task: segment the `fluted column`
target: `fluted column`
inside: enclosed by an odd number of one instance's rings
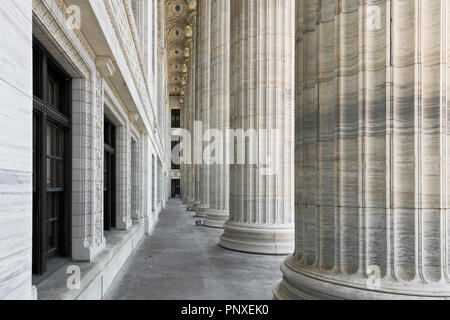
[[[198,19],[197,26],[197,55],[196,60],[197,76],[197,102],[198,120],[201,121],[202,127],[201,133],[203,138],[205,132],[209,127],[210,103],[210,38],[211,0],[197,0]],[[198,192],[199,202],[196,206],[196,212],[197,216],[206,218],[209,207],[209,163],[204,158],[198,166],[199,174]],[[207,141],[203,141],[203,149],[199,152],[203,153],[207,145]],[[200,143],[200,138],[195,143]]]
[[[226,132],[230,127],[230,106],[229,102],[230,74],[230,5],[229,1],[217,0],[211,0],[211,98],[210,121],[210,128],[218,130],[216,138],[222,140],[216,147],[215,153],[216,159],[211,162],[210,171],[210,208],[207,212],[207,217],[203,225],[210,227],[223,228],[224,224],[229,218],[229,163],[226,162],[229,157],[229,145],[227,140],[225,142]]]
[[[186,204],[188,200],[187,199],[186,193],[187,189],[186,189],[185,185],[187,178],[187,165],[183,162],[180,163],[181,171],[180,188],[181,194],[181,198],[184,204]],[[181,115],[181,128],[188,130],[187,129],[187,121],[186,123],[187,115],[187,103],[185,103],[185,99],[187,99],[189,93],[187,88],[186,92],[187,91],[183,97],[180,97]]]
[[[294,62],[295,33],[292,27],[295,21],[295,2],[291,0],[244,1],[231,0],[231,129],[253,132],[259,137],[245,146],[245,164],[234,163],[230,169],[230,219],[225,225],[225,230],[220,240],[220,245],[226,248],[247,252],[269,254],[288,254],[293,252],[294,240],[294,226],[293,222],[294,206],[293,164],[294,138]],[[236,139],[234,144],[235,154],[243,150],[243,145]],[[266,162],[272,159],[272,170],[267,169]],[[264,135],[262,129],[267,130]]]
[[[188,159],[183,158],[181,164],[181,195],[183,204],[188,205],[189,203],[189,184],[188,180],[189,174],[189,163]],[[189,131],[189,107],[190,109],[189,101],[189,97],[190,93],[189,88],[189,83],[187,83],[186,90],[184,97],[180,98],[181,111],[182,119],[182,124],[181,126],[184,130]],[[186,140],[186,137],[181,138]]]
[[[191,62],[191,73],[189,77],[188,90],[189,90],[187,114],[188,118],[187,120],[188,126],[187,128],[189,133],[191,134],[191,139],[193,136],[193,123],[195,107],[194,99],[195,97],[195,67],[195,54],[192,49]],[[193,161],[192,147],[191,149],[191,160],[187,167],[188,168],[187,175],[188,201],[188,205],[191,206],[195,203],[195,187],[194,185],[195,181],[195,167]],[[192,140],[191,141],[191,147],[192,145]]]
[[[196,9],[189,14],[189,23],[191,24],[193,32],[191,48],[191,67],[189,81],[189,131],[191,135],[191,163],[189,166],[189,200],[188,205],[193,206],[199,203],[198,192],[198,167],[195,163],[194,158],[197,151],[195,148],[195,142],[196,134],[194,130],[194,124],[196,120],[197,105],[196,98],[197,94],[196,90],[197,86],[197,70],[196,66],[197,64],[196,59],[197,53],[196,49],[197,35],[197,13]]]
[[[448,206],[449,177],[446,169],[450,164],[447,152],[449,130],[447,113],[449,69],[446,63],[449,56],[449,6],[447,1],[391,1],[369,0],[364,4],[345,0],[324,2],[297,0],[297,28],[296,179],[296,252],[282,264],[283,280],[273,291],[278,299],[320,298],[325,299],[384,299],[433,298],[450,297]]]
[[[195,94],[194,90],[195,88],[195,53],[193,49],[195,41],[195,29],[194,27],[196,22],[195,15],[195,6],[194,11],[190,13],[189,18],[190,27],[193,31],[191,38],[187,40],[185,51],[188,50],[189,62],[189,72],[187,76],[187,84],[186,93],[183,101],[184,103],[184,116],[185,114],[184,122],[186,131],[190,134],[192,140],[193,125],[194,102]],[[190,154],[191,159],[183,159],[187,162],[184,166],[186,171],[183,177],[185,180],[184,186],[186,203],[189,207],[194,204],[194,189],[193,182],[194,170],[192,155],[192,148]],[[188,143],[193,144],[191,139]]]

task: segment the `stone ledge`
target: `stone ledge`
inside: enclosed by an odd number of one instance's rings
[[[144,221],[140,220],[139,222],[134,221],[132,227],[126,231],[116,231],[110,232],[105,235],[107,244],[105,250],[98,255],[92,262],[71,262],[59,270],[38,286],[38,300],[95,300],[102,299],[106,292],[129,257],[144,236]],[[66,283],[69,276],[66,272],[68,265],[80,266],[81,272],[81,288],[76,290],[69,290]]]

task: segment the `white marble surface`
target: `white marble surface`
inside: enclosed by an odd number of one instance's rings
[[[0,243],[0,299],[32,299],[31,273],[32,223],[32,43],[31,28],[32,9],[31,0],[5,0],[0,7],[0,73]]]
[[[159,105],[156,100],[155,73],[144,77],[144,70],[140,60],[143,56],[135,42],[135,26],[129,23],[128,16],[131,8],[121,2],[87,2],[43,0],[4,0],[0,11],[0,123],[0,298],[27,299],[36,293],[31,286],[32,208],[31,180],[32,166],[32,36],[36,36],[51,54],[72,77],[73,97],[73,159],[72,256],[73,260],[92,261],[105,247],[102,217],[103,140],[102,133],[103,106],[108,98],[114,113],[123,119],[122,126],[127,132],[121,132],[118,149],[120,155],[118,212],[123,223],[120,227],[126,230],[131,224],[130,192],[131,158],[130,142],[132,133],[137,140],[144,136],[148,145],[164,167],[168,167],[166,154],[169,148],[164,142],[168,134],[165,118],[157,123],[156,108],[165,111],[165,79],[160,76]],[[150,176],[146,186],[148,194],[141,193],[142,185],[137,186],[137,193],[147,202],[148,227],[146,231],[150,233],[157,222],[157,215],[152,212],[153,186],[157,186],[156,178]],[[82,21],[82,30],[71,30],[64,22],[65,8],[71,4],[79,4],[83,10],[82,19],[89,17],[93,19]],[[97,56],[106,56],[116,67],[116,74],[99,74],[96,64]],[[157,26],[156,14],[144,17]],[[156,41],[151,41],[154,45],[151,50],[158,53]],[[159,206],[164,206],[167,197],[163,196]],[[140,163],[140,167],[149,165],[150,159],[145,163]],[[166,189],[167,185],[161,184],[162,192]],[[137,213],[136,218],[143,214]]]
[[[321,7],[312,2],[297,0],[296,163],[296,252],[282,266],[284,280],[275,288],[275,297],[283,299],[321,298],[326,299],[402,299],[450,298],[448,206],[449,191],[448,122],[449,35],[450,11],[447,1],[344,1],[324,1]],[[368,14],[375,18],[374,25],[367,23]]]
[[[75,262],[72,264],[81,268],[81,280],[80,289],[69,290],[66,285],[68,275],[65,268],[60,269],[51,277],[43,282],[38,287],[38,300],[97,300],[102,299],[104,295],[131,254],[137,247],[144,236],[144,220],[138,220],[127,231],[117,232],[110,232],[106,235],[107,247],[91,262]]]
[[[211,0],[211,16],[216,17],[211,22],[211,52],[210,56],[211,62],[210,83],[210,128],[217,129],[223,134],[230,128],[230,28],[230,4],[228,1],[216,0]],[[203,224],[208,227],[223,228],[225,223],[229,217],[230,174],[230,168],[228,163],[212,164],[209,170],[210,179],[209,184],[209,200],[210,208],[207,212],[207,216]],[[226,142],[217,147],[222,149],[214,152],[223,156],[223,159],[228,159],[230,151],[229,144]]]
[[[235,250],[271,254],[291,254],[294,250],[294,92],[295,33],[293,29],[295,14],[295,3],[291,0],[245,2],[238,0],[231,0],[231,87],[230,92],[231,128],[235,130],[254,130],[261,135],[261,129],[278,131],[278,140],[267,135],[259,141],[247,143],[248,154],[258,160],[256,165],[249,163],[248,156],[245,164],[232,164],[230,168],[230,217],[220,241],[220,245]],[[265,174],[265,160],[262,155],[272,157],[275,170],[270,174]],[[237,139],[233,143],[237,151]]]

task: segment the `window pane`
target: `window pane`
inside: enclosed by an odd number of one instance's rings
[[[104,178],[103,182],[104,186],[104,191],[107,191],[108,189],[108,162],[107,164],[108,159],[108,155],[105,151],[104,156]]]
[[[54,193],[50,192],[48,192],[47,195],[47,220],[51,219],[56,217],[55,210],[55,201],[54,197],[55,197]]]
[[[64,135],[63,131],[59,130],[58,133],[59,138],[58,141],[58,149],[57,156],[61,158],[64,158]]]
[[[46,181],[48,186],[51,186],[51,159],[47,158],[47,163],[46,167],[47,175],[47,179]]]
[[[48,83],[48,103],[56,109],[60,111],[58,97],[59,87],[58,80],[49,74]]]
[[[41,79],[42,75],[41,68],[41,58],[40,51],[34,47],[33,52],[33,95],[41,99],[42,99],[41,88]]]
[[[47,238],[48,240],[47,245],[47,249],[50,250],[58,248],[58,223],[56,222],[51,222],[47,224]]]
[[[57,163],[57,176],[58,174],[57,181],[57,187],[60,188],[64,188],[64,170],[63,161],[61,160],[59,160],[55,163]]]
[[[51,150],[52,140],[52,128],[51,126],[47,126],[47,155],[51,155],[52,154]]]

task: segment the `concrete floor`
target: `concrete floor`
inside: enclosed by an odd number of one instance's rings
[[[153,236],[144,239],[137,250],[131,256],[107,293],[104,299],[131,300],[186,300],[238,300],[273,299],[272,290],[276,282],[281,279],[280,265],[286,257],[278,256],[255,255],[226,250],[218,246],[219,237],[223,231],[219,229],[213,229],[201,226],[195,226],[195,219],[192,212],[186,212],[180,201],[173,199],[168,202],[168,207],[160,214],[160,221]]]

